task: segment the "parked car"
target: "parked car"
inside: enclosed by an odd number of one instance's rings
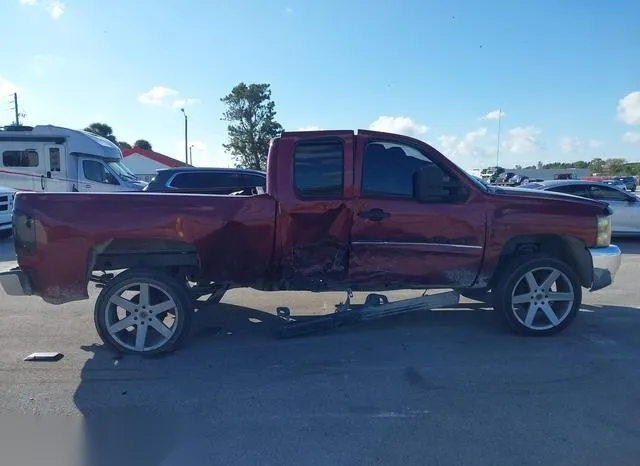
[[[180,167],[176,168],[160,169],[152,180],[142,191],[147,192],[162,192],[208,194],[219,194],[226,195],[231,194],[248,195],[264,193],[266,186],[266,173],[258,170],[225,168]]]
[[[622,182],[625,186],[628,191],[635,192],[637,188],[637,178],[634,176],[622,176],[624,177],[619,177],[615,179],[618,180]]]
[[[574,180],[561,180],[539,183],[530,183],[522,188],[563,193],[608,203],[613,212],[612,219],[612,236],[631,236],[640,235],[640,198],[613,185],[609,185],[605,182]]]
[[[625,191],[627,190],[627,187],[623,180],[617,179],[612,179],[610,180],[606,180],[604,183],[610,186],[612,186],[618,189]]]
[[[255,196],[199,196],[171,193],[159,196],[142,193],[79,194],[19,193],[15,201],[15,245],[18,268],[0,274],[0,283],[9,295],[36,295],[52,305],[87,299],[90,280],[102,288],[93,310],[97,332],[105,343],[120,352],[151,354],[174,350],[187,337],[194,308],[202,308],[197,299],[210,295],[218,301],[229,288],[248,287],[265,291],[288,290],[325,291],[384,291],[398,289],[454,289],[466,296],[481,292],[490,295],[490,302],[515,332],[534,336],[559,333],[577,316],[582,300],[582,287],[594,292],[611,284],[622,261],[620,249],[611,243],[611,211],[604,202],[533,190],[491,187],[479,182],[426,142],[401,135],[363,130],[345,131],[286,132],[271,141],[268,155],[267,194]]]

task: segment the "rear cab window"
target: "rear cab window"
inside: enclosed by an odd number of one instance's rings
[[[343,197],[344,189],[344,148],[342,140],[332,139],[305,141],[297,143],[294,152],[294,187],[296,195],[300,198],[338,198]]]

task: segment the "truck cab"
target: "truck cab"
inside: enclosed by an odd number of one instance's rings
[[[47,125],[33,127],[27,126],[11,126],[0,129],[0,184],[19,191],[46,192],[98,192],[121,191],[140,191],[147,184],[137,179],[122,163],[122,153],[117,145],[104,138],[89,132]]]

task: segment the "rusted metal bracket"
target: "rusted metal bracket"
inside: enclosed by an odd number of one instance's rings
[[[386,296],[377,294],[369,294],[362,305],[351,305],[350,300],[352,295],[348,295],[346,302],[338,304],[334,313],[300,320],[293,319],[288,308],[278,308],[278,316],[286,322],[277,333],[280,338],[288,338],[320,332],[333,330],[337,327],[349,324],[383,318],[415,311],[435,309],[445,307],[453,306],[459,303],[460,294],[455,291],[421,295],[420,297],[390,302]],[[347,310],[344,305],[349,305]]]

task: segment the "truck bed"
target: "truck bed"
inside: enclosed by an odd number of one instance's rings
[[[244,286],[251,285],[258,277],[263,277],[270,266],[274,241],[276,201],[268,195],[252,196],[224,196],[189,194],[121,193],[75,193],[20,193],[16,200],[16,251],[19,265],[39,295],[48,302],[59,304],[88,297],[87,286],[92,268],[99,268],[104,257],[121,260],[138,253],[183,253],[197,255],[203,275],[212,280],[223,280]]]

